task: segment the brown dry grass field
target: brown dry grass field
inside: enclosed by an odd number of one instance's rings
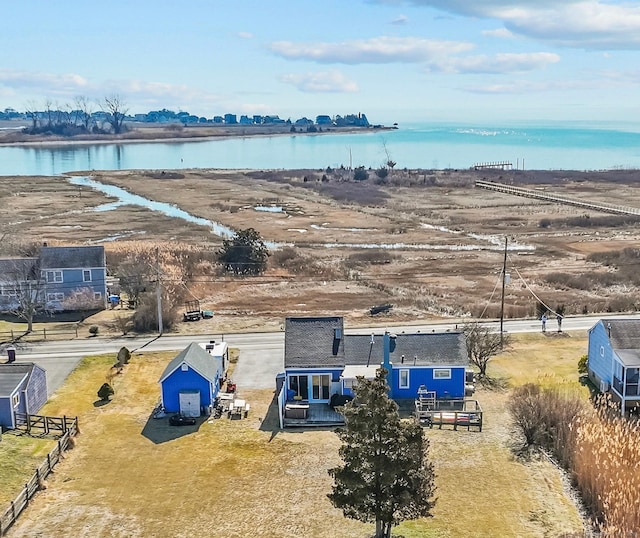
[[[160,247],[162,252],[190,248],[202,253],[203,259],[195,274],[180,276],[192,296],[200,298],[203,307],[216,312],[215,320],[195,326],[201,332],[226,332],[245,329],[278,328],[286,315],[344,315],[351,326],[375,323],[408,323],[429,318],[474,316],[497,317],[500,309],[498,280],[503,260],[502,245],[506,235],[510,245],[526,249],[510,250],[507,267],[512,277],[505,296],[506,317],[535,317],[537,297],[553,309],[564,304],[566,315],[596,312],[637,310],[640,300],[640,286],[636,277],[637,257],[620,257],[619,252],[640,247],[640,227],[637,219],[612,216],[560,204],[511,196],[474,188],[474,179],[486,178],[587,201],[600,201],[635,206],[640,205],[640,188],[636,171],[589,172],[481,171],[392,171],[383,183],[372,173],[366,182],[354,182],[344,170],[247,171],[197,170],[172,171],[138,171],[92,172],[93,178],[158,201],[174,204],[193,215],[213,220],[233,229],[255,228],[266,241],[294,245],[295,259],[282,261],[274,252],[266,273],[260,277],[236,279],[220,275],[211,261],[222,240],[207,228],[130,204],[97,213],[92,208],[113,200],[88,188],[70,185],[64,178],[3,178],[0,204],[12,210],[0,214],[3,247],[13,239],[38,243],[105,243],[109,259],[135,249]],[[378,321],[367,314],[370,306],[392,302],[394,309]],[[97,318],[107,331],[113,313],[107,312]],[[282,207],[280,212],[257,211],[259,205]],[[609,252],[609,258],[595,259],[588,255]],[[180,330],[195,330],[182,324]]]
[[[205,533],[233,538],[251,536],[365,537],[371,534],[372,526],[345,519],[325,498],[332,484],[326,470],[338,463],[339,440],[331,430],[278,430],[272,414],[267,414],[273,391],[245,391],[240,394],[253,405],[249,417],[242,420],[208,420],[195,427],[170,428],[164,419],[149,418],[159,396],[157,379],[172,355],[168,353],[135,354],[123,373],[114,379],[115,396],[108,405],[95,406],[96,392],[114,362],[115,356],[87,357],[45,407],[43,413],[79,415],[81,432],[75,445],[9,534],[13,537],[51,536],[106,537],[188,536]],[[520,460],[505,408],[509,392],[482,389],[476,394],[486,413],[483,432],[425,429],[431,444],[431,457],[435,463],[438,501],[432,518],[404,523],[393,532],[406,538],[431,537],[556,537],[564,533],[582,531],[583,524],[559,471],[545,459]],[[577,361],[587,345],[585,332],[550,338],[539,334],[517,336],[510,350],[492,360],[489,372],[507,382],[537,381],[583,391],[577,381]]]

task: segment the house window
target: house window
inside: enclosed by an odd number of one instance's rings
[[[56,302],[63,301],[64,299],[64,293],[47,293],[47,302]]]
[[[357,385],[357,379],[351,378],[347,378],[343,379],[343,387],[344,389],[353,390]]]
[[[186,363],[182,363],[181,367],[181,371],[185,372],[189,370],[188,365]]]
[[[13,407],[17,407],[19,405],[20,401],[20,396],[19,394],[15,394],[12,398],[12,403]]]
[[[50,283],[61,283],[63,282],[63,278],[62,271],[47,271],[47,282]]]
[[[434,369],[433,374],[433,378],[436,379],[451,379],[451,369]]]
[[[600,356],[603,357],[605,356],[605,350],[604,346],[601,346],[600,349]]]
[[[101,292],[94,292],[94,299],[96,300],[100,300],[102,299],[102,295]]]
[[[83,282],[91,282],[92,278],[91,277],[91,270],[83,270]]]
[[[407,369],[402,369],[400,370],[399,371],[399,388],[409,388],[410,382],[409,370]]]

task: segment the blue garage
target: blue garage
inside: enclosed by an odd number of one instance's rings
[[[198,343],[192,343],[175,357],[167,366],[160,379],[162,404],[166,412],[173,413],[179,413],[185,416],[196,417],[212,405],[219,391],[221,383],[224,379],[224,362],[222,357],[211,354]]]

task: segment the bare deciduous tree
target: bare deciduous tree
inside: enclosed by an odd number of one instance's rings
[[[106,97],[105,96],[103,105],[104,109],[107,114],[107,121],[110,125],[114,134],[120,134],[124,128],[124,120],[128,111],[126,105],[120,96],[116,94],[113,95]]]
[[[95,294],[93,289],[89,287],[81,287],[73,291],[63,299],[62,306],[64,310],[77,311],[96,310],[104,307],[102,298],[96,299]]]
[[[479,377],[486,377],[487,366],[492,357],[509,345],[509,336],[495,332],[492,332],[490,328],[484,326],[478,323],[468,323],[463,326],[463,332],[465,336],[467,352],[470,360],[479,370]]]
[[[75,114],[75,121],[80,123],[88,131],[91,123],[91,119],[93,110],[90,100],[85,96],[78,96],[74,98]]]
[[[33,328],[33,321],[35,316],[44,309],[43,292],[44,294],[43,284],[39,274],[37,259],[33,258],[15,258],[4,260],[3,268],[3,296],[10,311],[27,322],[27,331],[31,332]]]
[[[38,128],[38,109],[37,104],[33,101],[29,101],[25,106],[25,114],[31,122],[31,130],[34,131]]]

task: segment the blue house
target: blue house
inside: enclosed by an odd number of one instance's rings
[[[588,374],[591,380],[601,391],[610,393],[613,399],[620,404],[623,417],[633,408],[640,407],[640,319],[610,319],[598,321],[589,331],[588,358]]]
[[[46,371],[34,363],[12,363],[10,364],[0,364],[0,428],[5,429],[14,429],[16,425],[15,413],[36,414],[47,400]]]
[[[0,259],[0,312],[8,312],[16,310],[20,307],[20,294],[32,292],[37,293],[41,286],[38,271],[38,259],[33,257],[25,258],[6,258]]]
[[[45,306],[47,310],[81,310],[105,307],[107,299],[105,246],[45,247],[41,248],[39,259],[41,277],[44,282]]]
[[[358,377],[373,378],[377,369],[383,366],[387,370],[391,397],[397,400],[416,399],[420,387],[436,394],[437,399],[462,399],[465,395],[465,371],[469,364],[463,333],[458,332],[411,334],[345,335],[342,317],[314,317],[310,318],[286,318],[285,325],[284,388],[281,399],[284,417],[305,418],[305,406],[316,404],[329,404],[333,395],[350,396]]]
[[[166,367],[160,379],[162,405],[166,412],[175,413],[191,417],[198,417],[212,406],[224,381],[225,374],[228,364],[228,355],[226,343],[212,344],[205,344],[191,343],[188,347],[181,351]]]

